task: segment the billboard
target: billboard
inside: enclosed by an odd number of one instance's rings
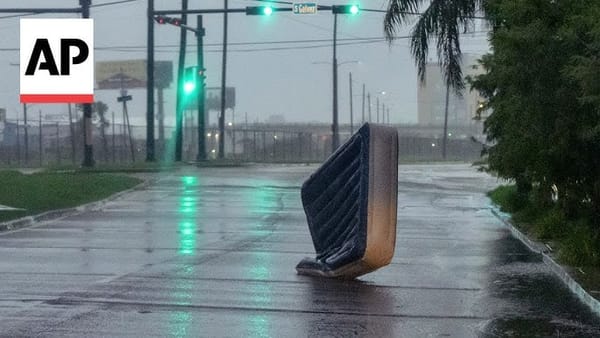
[[[89,103],[94,101],[94,25],[92,19],[20,19],[20,103]]]
[[[115,61],[106,61],[96,62],[95,67],[96,79],[96,89],[117,89],[146,88],[147,80],[147,73],[146,75],[147,64],[146,60],[119,60]],[[156,61],[154,70],[155,78],[155,86],[158,88],[167,88],[173,80],[173,65],[171,61]]]

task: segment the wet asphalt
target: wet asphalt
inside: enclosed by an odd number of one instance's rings
[[[314,253],[300,200],[300,185],[316,166],[278,166],[235,168],[187,168],[175,173],[156,175],[156,183],[123,196],[98,210],[43,223],[33,227],[0,234],[0,337],[102,337],[124,336],[147,337],[394,337],[600,337],[600,320],[574,298],[537,256],[527,251],[492,214],[485,193],[499,182],[467,165],[400,165],[396,254],[391,265],[353,281],[340,281],[298,276],[293,268],[304,257]]]

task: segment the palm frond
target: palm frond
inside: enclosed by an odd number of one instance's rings
[[[384,21],[384,30],[387,38],[390,43],[400,26],[407,23],[408,19],[414,17],[413,13],[417,13],[425,0],[390,0]]]
[[[411,32],[411,50],[417,67],[420,80],[424,82],[430,41],[436,39],[437,56],[446,84],[452,87],[459,96],[465,85],[462,77],[461,60],[460,33],[468,31],[476,13],[484,8],[486,0],[431,0],[429,5],[423,12]],[[390,0],[384,23],[386,38],[391,42],[400,26],[407,23],[408,16],[419,10],[424,0]]]

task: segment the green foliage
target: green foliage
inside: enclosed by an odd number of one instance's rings
[[[503,185],[488,193],[488,195],[494,203],[500,206],[503,212],[514,213],[520,211],[524,207],[526,200],[524,200],[523,196],[518,194],[517,190],[515,185]]]
[[[487,12],[493,24],[493,31],[490,37],[494,52],[482,58],[481,62],[487,73],[469,80],[472,87],[480,91],[487,101],[485,105],[494,111],[485,122],[485,130],[491,145],[487,150],[489,170],[504,178],[514,180],[520,192],[530,193],[535,205],[553,209],[552,190],[558,191],[556,206],[567,219],[575,219],[591,213],[600,219],[600,126],[600,57],[600,2],[591,0],[574,1],[488,0]]]
[[[534,197],[536,193],[532,191],[525,197],[519,193],[515,185],[501,186],[488,193],[493,202],[501,207],[503,211],[511,213],[513,222],[530,236],[540,240],[553,242],[552,246],[558,249],[559,257],[564,263],[574,266],[600,266],[600,233],[592,217],[582,217],[575,220],[569,219],[557,205],[551,207],[540,205],[540,201]]]
[[[105,198],[116,192],[132,187],[141,181],[136,178],[119,175],[91,173],[64,173],[60,174],[46,173],[38,173],[30,175],[25,175],[15,171],[0,171],[0,181],[8,183],[0,185],[0,204],[25,209],[24,211],[0,211],[0,221],[41,213],[45,211],[72,207]]]
[[[414,17],[413,13],[421,11],[421,6],[428,2],[428,6],[419,17],[411,33],[411,52],[415,59],[421,81],[425,80],[425,71],[429,53],[429,41],[435,39],[438,59],[446,84],[455,90],[459,96],[464,86],[464,81],[460,64],[461,59],[460,34],[472,28],[474,17],[482,10],[486,10],[486,0],[390,0],[387,12],[384,21],[384,28],[387,38],[391,42],[401,26],[409,22]]]
[[[559,239],[563,237],[566,233],[568,223],[566,218],[561,210],[557,208],[552,208],[544,214],[541,217],[535,228],[537,237],[542,240],[546,240]]]
[[[560,248],[559,255],[564,262],[573,266],[600,266],[600,236],[597,229],[592,228],[587,224],[580,221],[570,225],[570,230],[568,234]]]

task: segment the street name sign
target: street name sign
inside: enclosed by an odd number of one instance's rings
[[[317,14],[318,8],[318,7],[317,3],[312,2],[308,2],[306,3],[294,3],[293,6],[293,14]]]

